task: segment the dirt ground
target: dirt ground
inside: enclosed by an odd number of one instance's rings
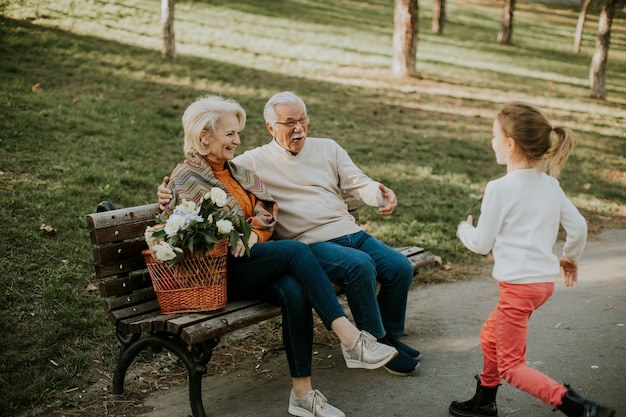
[[[482,357],[478,337],[481,324],[497,301],[497,286],[489,274],[490,266],[486,265],[476,278],[462,282],[422,285],[418,282],[411,291],[405,341],[423,351],[422,369],[410,377],[394,377],[382,370],[349,370],[344,365],[339,347],[331,342],[317,345],[314,385],[324,393],[332,404],[340,408],[349,416],[369,417],[412,416],[447,416],[450,400],[470,398],[475,387],[473,376],[480,371]],[[619,410],[626,410],[626,360],[626,230],[605,230],[589,242],[581,263],[580,282],[573,288],[566,288],[560,281],[551,300],[533,315],[529,334],[527,360],[529,365],[563,382],[567,382],[589,398],[611,405]],[[290,383],[287,365],[282,350],[249,353],[256,356],[256,366],[204,378],[203,401],[208,416],[234,417],[253,416],[265,417],[286,416]],[[498,392],[499,417],[554,417],[552,408],[504,383]],[[141,415],[148,417],[182,417],[190,414],[186,384],[152,393],[143,404],[148,410]]]

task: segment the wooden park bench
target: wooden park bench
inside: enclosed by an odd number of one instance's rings
[[[112,389],[113,395],[122,395],[126,372],[136,356],[148,347],[157,352],[165,348],[178,357],[186,367],[188,373],[190,406],[194,417],[205,417],[201,389],[202,377],[207,371],[207,364],[211,359],[213,350],[220,341],[220,337],[234,331],[280,315],[280,308],[259,300],[229,302],[224,309],[207,313],[161,314],[155,293],[141,251],[147,248],[144,238],[145,227],[155,224],[155,217],[159,211],[158,203],[120,209],[116,209],[109,203],[103,202],[98,205],[97,212],[86,216],[93,246],[95,274],[99,282],[99,292],[103,300],[102,305],[106,316],[115,327],[115,331],[120,347],[120,354],[113,376]],[[435,259],[432,254],[419,247],[397,248],[411,261],[415,271],[421,267],[433,263]],[[351,211],[357,219],[356,201],[347,203]]]

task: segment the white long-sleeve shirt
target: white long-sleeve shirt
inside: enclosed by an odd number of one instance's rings
[[[556,179],[534,168],[513,171],[502,177],[487,184],[481,207],[481,212],[476,228],[467,223],[460,224],[458,230],[459,238],[468,249],[479,254],[486,254],[492,250],[494,260],[493,277],[500,281],[523,283],[552,282],[560,273],[559,259],[554,250],[560,224],[567,233],[562,255],[577,261],[582,254],[586,242],[587,230],[586,221],[573,204],[568,200]]]
[[[382,206],[383,201],[378,182],[374,181],[364,174],[352,161],[345,150],[332,139],[314,138],[309,137],[301,151],[295,156],[283,148],[274,140],[267,144],[245,152],[232,161],[254,171],[266,186],[269,192],[278,203],[279,214],[274,236],[279,239],[294,239],[309,244],[325,241],[363,230],[348,212],[342,194],[343,190],[366,204],[377,207]]]

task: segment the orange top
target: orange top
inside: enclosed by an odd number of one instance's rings
[[[211,167],[216,178],[224,184],[233,197],[239,204],[246,218],[252,217],[254,214],[254,208],[256,205],[257,199],[255,195],[244,190],[241,186],[232,176],[230,172],[223,163],[217,163],[205,158]],[[258,236],[258,242],[264,242],[269,240],[273,232],[268,230],[252,229]]]

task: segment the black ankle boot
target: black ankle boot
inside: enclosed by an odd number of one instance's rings
[[[566,384],[568,390],[562,400],[562,405],[557,407],[562,412],[569,417],[611,417],[615,416],[615,410],[590,401],[586,399],[577,393]]]
[[[498,386],[491,388],[485,387],[480,384],[480,378],[478,375],[474,377],[477,379],[477,386],[475,394],[470,400],[463,402],[453,401],[449,407],[450,414],[457,417],[498,417],[496,397]]]

